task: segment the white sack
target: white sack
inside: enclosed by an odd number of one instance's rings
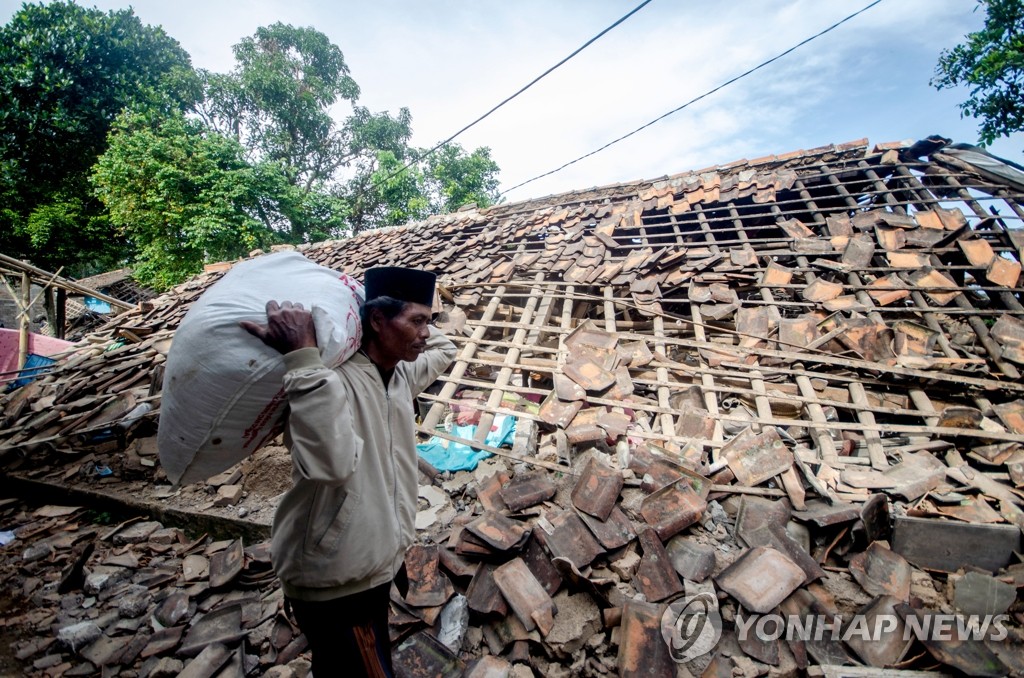
[[[365,298],[362,285],[350,277],[314,263],[294,251],[266,255],[237,264],[194,303],[175,332],[164,375],[158,435],[160,461],[172,483],[185,484],[206,479],[225,470],[255,452],[281,432],[286,402],[282,384],[285,371],[282,355],[239,326],[239,320],[267,323],[265,306],[269,300],[298,302],[313,312],[318,344],[325,366],[337,366],[357,351],[361,340],[359,309]]]

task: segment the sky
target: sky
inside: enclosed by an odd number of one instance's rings
[[[983,25],[984,13],[975,0],[883,0],[880,4],[755,73],[615,145],[564,170],[506,193],[505,200],[516,201],[608,184],[649,179],[736,161],[866,138],[871,142],[914,141],[935,133],[969,144],[977,141],[978,120],[962,119],[957,104],[967,98],[967,88],[939,91],[928,85],[940,54]],[[411,110],[414,146],[431,147],[479,117],[637,6],[641,0],[178,0],[80,0],[80,4],[107,10],[131,7],[144,23],[161,26],[189,52],[195,67],[227,73],[234,65],[232,46],[259,27],[276,22],[316,28],[339,46],[361,93],[358,103],[374,111]],[[733,0],[724,3],[683,0],[655,0],[502,108],[456,139],[466,150],[487,146],[499,167],[503,191],[590,152],[735,77],[870,4],[870,0]],[[1024,134],[994,142],[989,151],[1020,163]],[[21,7],[21,2],[0,0],[0,18],[5,22]]]

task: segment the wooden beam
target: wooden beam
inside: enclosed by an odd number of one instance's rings
[[[0,253],[0,261],[20,271],[24,274],[32,274],[51,281],[52,285],[106,302],[111,305],[124,310],[132,309],[135,305],[104,294],[52,273]]]

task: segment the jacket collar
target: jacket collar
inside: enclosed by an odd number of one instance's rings
[[[371,370],[379,375],[386,391],[393,380],[396,369],[388,371],[384,370],[370,359],[361,347],[349,360],[356,361],[363,370]]]

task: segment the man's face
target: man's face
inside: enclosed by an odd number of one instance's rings
[[[429,336],[430,307],[423,304],[408,302],[402,312],[389,320],[379,313],[375,313],[372,322],[377,334],[378,346],[384,359],[397,361],[414,361],[425,349],[426,341]]]

